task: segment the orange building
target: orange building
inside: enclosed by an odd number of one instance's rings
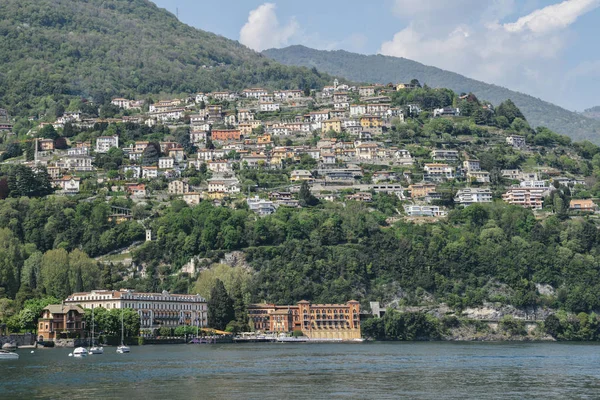
[[[290,333],[298,330],[303,332],[304,336],[315,339],[333,339],[352,340],[361,338],[360,321],[360,303],[353,300],[343,304],[313,304],[304,300],[295,305],[285,306],[265,303],[261,304],[253,304],[248,307],[248,314],[255,331],[286,333]]]
[[[222,141],[233,140],[239,140],[242,138],[241,131],[238,129],[221,129],[219,130],[213,130],[211,133],[211,139],[214,140]]]
[[[85,325],[83,318],[84,311],[81,307],[74,305],[56,304],[58,305],[50,305],[44,308],[42,312],[42,316],[38,322],[38,339],[41,341],[53,341],[63,336],[71,338],[79,338],[83,336]]]

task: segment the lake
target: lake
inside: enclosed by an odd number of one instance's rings
[[[67,356],[73,349],[55,349],[19,350],[20,360],[0,361],[0,399],[111,399],[115,398],[144,399],[390,399],[404,398],[417,399],[495,399],[529,399],[600,398],[600,345],[591,344],[535,343],[466,343],[436,342],[431,343],[293,344],[268,343],[260,344],[180,345],[133,346],[130,354],[115,354],[115,348],[105,347],[105,354],[79,359]]]

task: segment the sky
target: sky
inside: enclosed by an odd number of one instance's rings
[[[157,5],[179,15],[179,19],[186,24],[225,36],[258,51],[298,44],[322,50],[344,50],[365,54],[380,54],[403,57],[532,95],[569,109],[579,111],[600,104],[600,0],[348,0],[305,0],[301,1],[279,0],[235,0],[206,2],[195,0],[153,0]]]

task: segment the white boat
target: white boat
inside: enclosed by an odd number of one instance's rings
[[[95,326],[94,315],[94,311],[92,307],[92,331],[90,347],[89,351],[88,351],[90,355],[95,354],[103,354],[103,347],[101,346],[95,346],[94,343],[94,330]]]
[[[119,345],[116,351],[116,352],[121,354],[125,353],[129,353],[130,352],[130,348],[128,346],[124,345]]]
[[[130,348],[124,344],[124,331],[123,314],[123,310],[122,308],[121,317],[121,345],[117,348],[116,352],[121,354],[130,352]]]
[[[82,347],[77,347],[73,352],[73,357],[86,357],[88,354],[88,352],[86,348]]]
[[[0,350],[0,360],[18,359],[19,357],[19,355],[17,353],[11,352],[7,350]]]

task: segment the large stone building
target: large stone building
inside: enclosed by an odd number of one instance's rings
[[[126,288],[119,291],[103,290],[95,290],[88,292],[74,293],[66,299],[65,304],[78,305],[84,308],[91,308],[102,307],[108,309],[119,308],[130,308],[136,310],[140,316],[142,329],[187,325],[203,327],[207,327],[207,301],[199,295],[177,294],[171,294],[166,291],[159,293],[149,293],[135,292]]]
[[[43,309],[41,318],[38,321],[38,340],[43,341],[53,341],[60,338],[78,338],[83,337],[85,325],[83,318],[84,310],[80,307],[76,305],[57,304],[48,306]]]
[[[265,303],[261,304],[255,304],[248,306],[248,312],[251,323],[256,331],[283,333],[289,333],[295,331],[302,331],[305,336],[314,339],[333,339],[352,340],[361,338],[360,319],[360,305],[358,301],[350,301],[345,304],[313,304],[304,300],[295,305],[285,306]]]

